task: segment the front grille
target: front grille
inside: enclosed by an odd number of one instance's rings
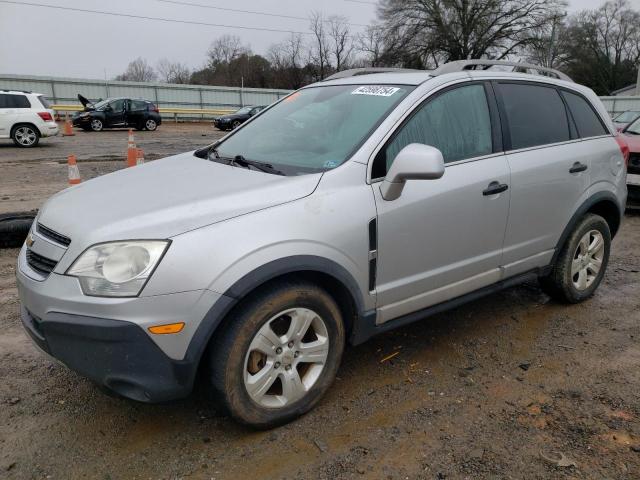
[[[34,270],[42,275],[47,276],[53,271],[58,262],[45,257],[36,253],[29,249],[27,249],[26,253],[26,257],[28,265]]]
[[[61,245],[68,247],[71,243],[71,239],[50,229],[39,223],[37,225],[37,232],[44,237],[49,239]]]
[[[640,153],[631,153],[629,159],[627,171],[632,174],[640,174]]]

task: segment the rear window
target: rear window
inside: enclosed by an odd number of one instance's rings
[[[586,100],[580,96],[563,90],[562,94],[566,101],[576,125],[579,137],[584,138],[605,135],[608,133],[594,110]]]
[[[532,84],[501,83],[499,87],[504,104],[511,136],[511,146],[513,150],[562,142],[570,140],[569,124],[564,103],[556,89]]]
[[[0,94],[0,108],[31,108],[31,105],[27,97],[24,95],[4,94]]]
[[[50,109],[51,107],[51,105],[47,98],[41,95],[37,97],[40,102],[45,109]]]

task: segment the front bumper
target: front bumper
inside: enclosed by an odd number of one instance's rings
[[[129,322],[59,313],[51,313],[45,318],[34,317],[23,304],[21,310],[22,321],[26,331],[38,347],[67,366],[97,383],[125,397],[144,402],[159,402],[183,397],[189,394],[192,388],[197,366],[192,361],[175,361],[166,356],[141,328]]]
[[[185,396],[191,391],[202,352],[206,346],[210,333],[200,329],[215,319],[209,314],[213,306],[225,302],[227,298],[208,290],[130,298],[113,298],[91,297],[83,295],[77,279],[54,273],[45,278],[39,277],[31,271],[23,248],[19,256],[16,274],[24,327],[37,346],[72,369],[88,377],[97,383],[126,397],[145,402],[158,402]],[[147,330],[149,326],[180,322],[186,322],[180,334],[154,335]],[[39,236],[35,244],[43,243]]]

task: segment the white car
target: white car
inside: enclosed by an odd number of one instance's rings
[[[40,138],[58,135],[59,129],[54,119],[54,113],[44,95],[30,92],[0,90],[0,138],[11,138],[17,146],[26,148],[37,146]]]

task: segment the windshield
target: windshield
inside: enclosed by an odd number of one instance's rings
[[[296,92],[259,116],[225,140],[216,149],[220,157],[233,158],[239,155],[250,161],[267,163],[289,175],[319,172],[337,167],[348,159],[386,116],[414,87],[387,85],[338,85],[306,88]]]
[[[630,124],[624,131],[625,133],[630,134],[636,135],[640,135],[640,119],[637,119],[637,120]]]
[[[235,112],[235,114],[246,114],[250,113],[250,111],[254,108],[252,107],[244,107]]]
[[[613,120],[616,122],[619,123],[629,123],[633,121],[640,116],[639,112],[632,111],[628,111],[621,114]]]
[[[99,110],[103,108],[107,105],[108,105],[111,100],[109,99],[107,99],[94,104],[95,105],[93,105],[96,110]]]

